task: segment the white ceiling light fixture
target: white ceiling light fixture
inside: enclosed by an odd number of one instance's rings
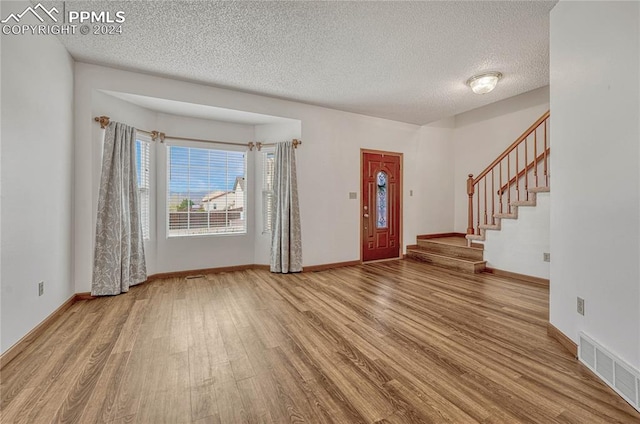
[[[498,72],[489,72],[477,75],[472,77],[467,80],[467,84],[472,90],[476,94],[485,94],[491,92],[496,86],[498,82],[502,77],[502,73]]]

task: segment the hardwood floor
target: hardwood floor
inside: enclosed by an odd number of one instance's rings
[[[406,260],[370,264],[314,273],[278,276],[262,270],[247,270],[207,276],[199,279],[163,279],[132,288],[127,295],[76,302],[48,331],[3,369],[1,387],[2,423],[288,423],[445,423],[640,423],[640,415],[572,358],[560,345],[546,334],[548,290],[494,276],[462,274]]]

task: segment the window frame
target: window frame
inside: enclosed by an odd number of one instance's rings
[[[166,215],[165,224],[165,239],[172,239],[198,237],[222,237],[247,236],[249,228],[247,209],[247,202],[249,189],[248,184],[249,169],[248,168],[248,156],[246,147],[241,145],[237,147],[207,142],[167,140],[164,144],[166,158],[165,163],[166,178],[165,201],[164,207]],[[187,233],[183,234],[171,234],[170,223],[170,208],[171,156],[170,151],[171,147],[179,147],[191,149],[201,149],[217,151],[242,153],[244,157],[244,173],[243,208],[242,215],[244,218],[244,227],[242,231],[226,232]],[[212,225],[209,225],[209,231]]]

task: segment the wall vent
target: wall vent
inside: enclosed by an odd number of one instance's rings
[[[595,346],[586,340],[581,337],[580,344],[580,351],[579,356],[583,362],[585,362],[591,369],[595,369]]]
[[[625,362],[589,337],[585,334],[581,332],[579,336],[579,360],[598,376],[621,396],[637,410],[640,411],[640,371],[636,370]]]

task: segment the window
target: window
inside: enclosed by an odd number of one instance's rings
[[[150,140],[139,137],[137,138],[135,147],[137,179],[137,183],[139,195],[141,224],[143,236],[145,240],[149,240],[150,220]]]
[[[274,211],[274,193],[273,186],[275,153],[272,151],[262,151],[263,165],[263,188],[262,192],[263,206],[263,232],[266,233],[272,231],[272,223]]]
[[[235,234],[246,233],[246,199],[245,190],[246,160],[244,151],[221,150],[212,148],[188,147],[180,145],[168,145],[168,192],[167,196],[168,236],[204,235],[209,234]]]
[[[376,199],[377,197],[376,212],[377,214],[376,225],[378,229],[387,228],[387,210],[388,206],[387,187],[387,175],[384,171],[380,171],[377,175],[377,192]]]

